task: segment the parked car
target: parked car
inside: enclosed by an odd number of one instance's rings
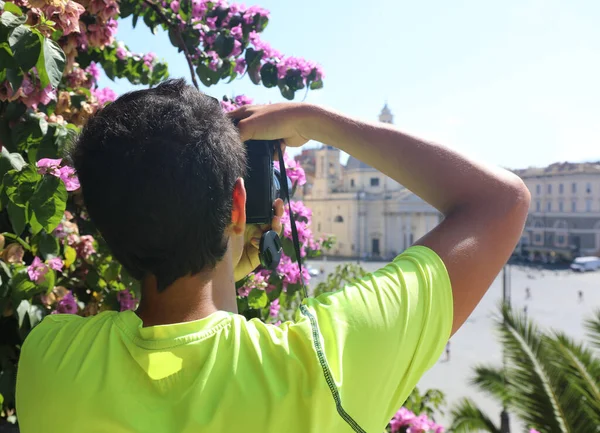
[[[580,272],[593,271],[600,269],[600,257],[590,256],[588,257],[580,257],[576,258],[570,266],[570,268],[574,271]]]

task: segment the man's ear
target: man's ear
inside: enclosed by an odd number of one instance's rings
[[[242,178],[238,178],[235,183],[232,196],[232,204],[233,202],[231,220],[233,233],[237,234],[241,234],[245,231],[246,217],[246,192],[244,182]]]

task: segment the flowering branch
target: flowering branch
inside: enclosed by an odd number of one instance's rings
[[[166,25],[172,30],[177,38],[180,47],[184,52],[185,57],[187,61],[191,76],[192,82],[196,89],[199,89],[199,86],[197,82],[191,56],[181,34],[181,30],[178,26],[174,26],[170,21],[164,14],[160,6],[156,4],[149,0],[144,0],[144,3],[154,10],[163,22]]]

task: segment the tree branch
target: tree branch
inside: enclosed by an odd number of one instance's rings
[[[187,61],[192,81],[195,88],[199,90],[199,86],[196,77],[191,56],[189,52],[181,34],[181,30],[178,25],[174,25],[170,21],[164,14],[161,9],[159,5],[156,4],[149,0],[144,0],[144,3],[154,10],[164,23],[173,31],[180,45],[178,48],[181,48],[184,52],[185,57]]]

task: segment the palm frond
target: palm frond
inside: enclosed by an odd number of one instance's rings
[[[471,399],[464,398],[451,410],[452,422],[448,432],[457,433],[473,433],[477,432],[496,433],[501,433],[500,430],[489,417],[482,412]]]
[[[507,378],[503,369],[488,365],[478,365],[474,367],[474,375],[470,381],[470,384],[476,387],[504,405],[508,403],[510,399],[509,390],[509,379]]]
[[[564,408],[569,422],[578,431],[584,431],[596,432],[595,426],[600,426],[600,359],[596,358],[592,351],[577,343],[562,333],[556,332],[546,341],[549,348],[551,364],[550,374],[555,377],[555,381],[562,389],[559,397]]]
[[[543,431],[558,433],[581,433],[571,429],[567,423],[565,414],[558,395],[559,390],[555,389],[552,379],[548,374],[545,364],[549,359],[543,345],[543,334],[539,328],[522,315],[512,312],[509,307],[503,306],[502,311],[502,321],[498,323],[501,341],[506,352],[508,364],[506,375],[511,378],[511,396],[510,405],[521,419],[528,425],[536,425]]]
[[[587,330],[587,334],[591,344],[598,349],[600,349],[600,308],[594,312],[593,317],[584,321],[584,326]]]

